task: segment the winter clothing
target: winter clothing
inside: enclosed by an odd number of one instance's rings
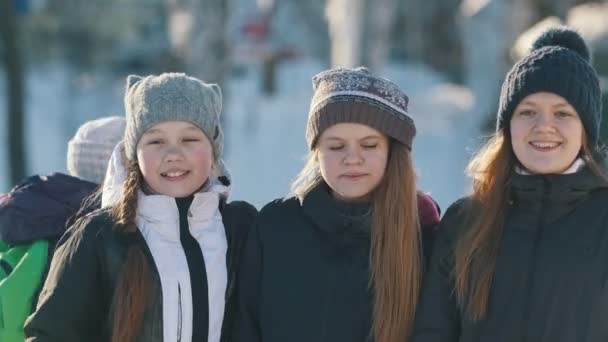
[[[586,167],[578,172],[559,175],[531,175],[513,174],[505,223],[499,249],[486,317],[476,323],[463,315],[464,304],[457,304],[454,292],[454,252],[456,243],[466,232],[471,218],[483,209],[479,203],[475,203],[469,198],[460,199],[448,209],[440,225],[439,234],[420,299],[412,342],[471,342],[476,341],[511,342],[527,341],[544,342],[569,342],[573,341],[598,342],[608,340],[608,327],[604,318],[608,313],[608,209],[608,184]]]
[[[171,330],[176,335],[168,336],[164,330],[169,326],[175,327],[179,322],[179,316],[175,309],[179,308],[178,285],[173,285],[176,292],[167,293],[164,289],[161,272],[165,269],[154,256],[145,239],[146,229],[140,229],[129,235],[118,232],[108,210],[104,209],[87,216],[75,225],[62,241],[52,262],[51,269],[40,298],[38,309],[28,320],[25,327],[27,341],[109,341],[109,335],[112,329],[112,316],[108,314],[116,284],[129,247],[133,244],[139,244],[144,251],[152,271],[151,293],[147,298],[147,306],[142,331],[137,340],[146,342],[179,340],[177,331]],[[244,202],[233,202],[222,208],[222,216],[228,241],[228,250],[225,261],[228,266],[227,288],[225,294],[226,302],[225,323],[222,329],[222,340],[227,341],[230,335],[232,318],[234,314],[234,293],[239,247],[243,240],[248,226],[254,219],[256,213],[255,208]],[[171,310],[175,316],[168,316],[166,310]],[[175,270],[172,275],[189,270]],[[177,215],[178,209],[176,204],[173,215]],[[180,218],[186,211],[179,210]],[[176,301],[168,304],[169,298]],[[204,322],[193,322],[193,324],[204,324]]]
[[[6,248],[0,248],[1,267],[4,275],[0,274],[0,327],[0,341],[7,342],[24,341],[23,326],[25,320],[35,307],[40,289],[45,279],[50,257],[54,251],[56,242],[64,233],[68,225],[77,215],[83,215],[99,206],[99,201],[89,200],[81,210],[81,206],[94,191],[98,185],[71,176],[57,173],[46,176],[33,176],[25,179],[8,193],[0,194],[0,245],[7,244]]]
[[[602,109],[602,101],[598,75],[590,63],[589,51],[583,39],[574,31],[566,27],[550,29],[537,39],[530,54],[514,65],[507,75],[502,87],[497,118],[497,130],[508,128],[511,118],[516,107],[526,96],[539,92],[548,92],[556,94],[564,98],[577,112],[580,117],[591,145],[595,147],[598,143]]]
[[[101,183],[104,177],[108,160],[115,144],[121,139],[124,131],[124,119],[119,117],[111,117],[87,122],[81,126],[75,136],[68,144],[67,165],[72,176],[56,173],[46,176],[33,176],[25,179],[8,193],[0,195],[0,243],[8,248],[0,248],[1,265],[5,274],[0,277],[0,340],[5,342],[24,341],[23,325],[27,317],[35,307],[39,291],[46,277],[49,256],[55,251],[55,245],[66,229],[78,216],[82,216],[100,207],[100,197],[93,194],[98,186],[95,182]]]
[[[125,127],[125,121],[124,117],[112,116],[89,121],[80,126],[73,138],[68,142],[67,163],[68,170],[71,175],[98,184],[102,183],[105,176],[108,161],[117,142],[123,139]]]
[[[161,283],[163,306],[164,340],[175,338],[178,330],[184,340],[194,340],[219,341],[225,302],[223,293],[226,292],[227,279],[226,260],[227,241],[218,206],[228,198],[230,189],[228,173],[211,177],[209,184],[192,198],[177,199],[177,212],[175,208],[175,200],[167,196],[139,194],[136,223],[142,233],[156,265]],[[122,191],[122,185],[126,175],[126,167],[124,163],[124,145],[119,143],[110,159],[107,176],[103,186],[102,207],[108,207],[116,203]],[[181,245],[184,253],[175,253],[175,245]],[[175,222],[179,222],[179,229],[175,229]]]
[[[144,132],[155,125],[167,121],[184,121],[189,122],[201,129],[209,139],[213,147],[215,157],[221,160],[223,149],[223,135],[220,125],[220,117],[222,106],[222,95],[220,87],[215,84],[207,84],[195,78],[179,73],[165,73],[158,76],[148,76],[144,78],[133,75],[127,77],[127,87],[124,100],[127,120],[125,136],[126,159],[136,160],[136,146]]]
[[[220,337],[224,308],[224,295],[227,283],[226,252],[228,247],[219,207],[220,196],[218,192],[223,190],[224,186],[218,185],[212,189],[196,194],[194,198],[178,199],[177,211],[175,200],[167,196],[155,195],[150,196],[140,195],[136,222],[150,250],[160,278],[162,293],[164,332],[164,340],[170,340],[179,335],[183,341],[197,340],[212,341],[219,341]],[[175,253],[176,245],[181,245],[184,253]],[[178,230],[175,226],[175,222],[180,222]]]
[[[28,243],[40,239],[58,240],[67,228],[66,222],[78,212],[84,200],[94,192],[98,185],[77,178],[59,173],[55,173],[47,176],[33,176],[27,178],[17,185],[8,193],[0,195],[0,239],[11,246]],[[98,208],[100,203],[90,203],[89,211]]]
[[[365,124],[393,138],[411,148],[413,139],[416,133],[414,122],[408,115],[408,97],[396,84],[386,79],[373,75],[364,66],[355,69],[339,68],[327,70],[318,74],[313,77],[313,85],[314,93],[311,104],[307,126],[306,135],[307,142],[310,149],[314,148],[319,137],[325,129],[335,124],[346,122]]]
[[[337,341],[366,342],[371,332],[372,294],[369,288],[370,280],[369,258],[370,246],[371,207],[369,203],[351,203],[339,201],[333,198],[327,185],[322,183],[308,193],[301,201],[295,197],[284,200],[277,200],[265,206],[260,213],[258,223],[249,236],[243,256],[239,292],[239,309],[234,338],[234,342],[300,342],[332,342]],[[421,194],[419,198],[420,212],[429,215],[421,218],[423,227],[424,253],[428,254],[439,215],[436,205],[430,197]]]
[[[138,229],[137,233],[128,235],[116,230],[107,208],[115,204],[122,190],[122,184],[126,176],[123,145],[119,143],[113,153],[103,189],[104,209],[77,225],[54,257],[50,274],[40,298],[39,307],[26,326],[26,331],[33,341],[44,341],[47,335],[63,341],[81,341],[88,331],[97,331],[101,341],[107,341],[111,330],[111,317],[106,321],[118,276],[130,244],[137,243],[144,250],[154,274],[152,288],[154,293],[149,302],[150,307],[144,318],[144,329],[139,341],[201,340],[215,342],[228,341],[231,332],[235,303],[233,296],[240,250],[245,237],[257,214],[257,209],[244,202],[225,203],[230,190],[228,177],[212,178],[204,189],[188,198],[176,199],[163,195],[147,195],[139,191],[135,223]],[[63,300],[72,294],[76,301],[72,310],[62,314],[65,325],[55,329],[57,312],[63,308]],[[79,310],[93,311],[91,320],[84,320]],[[73,324],[84,330],[61,331]],[[91,293],[103,293],[94,300]],[[76,262],[80,254],[83,261]]]
[[[10,248],[0,240],[0,342],[24,342],[23,324],[30,313],[47,263],[48,247],[49,243],[45,240],[38,240],[32,243],[17,246]]]

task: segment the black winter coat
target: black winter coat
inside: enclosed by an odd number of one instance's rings
[[[54,244],[64,233],[69,225],[69,221],[78,213],[84,200],[94,193],[98,185],[75,177],[59,173],[55,173],[45,176],[32,176],[25,179],[6,194],[0,194],[0,239],[11,246],[28,243],[40,239],[46,239]],[[101,204],[97,201],[93,203],[87,203],[91,207],[83,208],[81,215],[98,208]]]
[[[148,298],[142,330],[136,341],[155,342],[163,342],[162,299],[160,279],[151,254],[139,230],[131,234],[120,233],[114,228],[116,224],[111,217],[108,209],[102,209],[82,218],[66,234],[59,243],[57,251],[52,263],[50,272],[41,295],[38,309],[26,322],[25,331],[27,341],[45,342],[56,342],[109,341],[112,319],[110,309],[114,291],[129,248],[133,244],[140,244],[151,266],[153,282],[150,287],[151,294]],[[224,321],[222,329],[222,341],[229,341],[235,309],[235,292],[238,264],[242,247],[250,226],[254,224],[257,210],[247,202],[232,202],[222,206],[221,210],[228,243],[227,261],[228,275]]]
[[[608,341],[608,209],[608,187],[605,181],[593,174],[587,167],[577,173],[564,175],[513,175],[508,209],[490,294],[487,316],[483,320],[474,322],[467,318],[454,296],[454,280],[452,276],[455,244],[466,230],[467,215],[482,209],[468,199],[460,200],[450,207],[441,222],[439,235],[419,303],[413,342],[593,342]]]
[[[258,223],[248,238],[243,256],[238,308],[234,342],[361,342],[368,341],[371,331],[372,295],[370,289],[370,205],[363,203],[347,203],[334,200],[326,185],[322,183],[306,195],[302,202],[296,198],[271,202],[260,212]],[[432,217],[423,222],[427,223],[423,231],[424,245],[430,246],[439,214],[435,203],[427,196],[421,204]]]

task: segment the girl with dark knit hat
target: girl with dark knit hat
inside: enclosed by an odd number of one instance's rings
[[[308,161],[293,185],[293,197],[272,201],[262,209],[257,225],[248,238],[243,256],[239,286],[239,307],[236,321],[235,342],[334,342],[338,341],[363,342],[372,340],[378,342],[406,341],[411,332],[425,260],[439,216],[437,205],[428,195],[418,192],[411,155],[415,126],[407,111],[408,98],[393,82],[370,74],[366,68],[350,69],[338,68],[322,72],[313,78],[314,95],[312,99],[306,133],[310,154]]]
[[[26,321],[25,332],[27,341],[99,342],[166,341],[220,342],[229,340],[235,301],[234,293],[237,263],[246,232],[257,214],[257,209],[245,202],[227,202],[231,182],[222,162],[223,135],[220,124],[222,97],[220,87],[179,73],[146,76],[128,76],[125,96],[126,126],[123,141],[114,150],[103,189],[102,208],[79,220],[62,239],[55,254],[35,313]]]
[[[511,342],[532,341],[537,342],[608,341],[608,185],[605,160],[598,141],[601,116],[601,101],[598,77],[590,64],[590,54],[583,39],[571,28],[561,27],[548,30],[536,40],[529,55],[514,65],[507,75],[502,88],[495,136],[482,148],[469,164],[468,171],[473,180],[473,194],[457,201],[447,211],[440,225],[441,229],[420,298],[413,338],[413,342],[465,342],[476,341]]]

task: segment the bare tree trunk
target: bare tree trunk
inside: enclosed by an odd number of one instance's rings
[[[18,29],[15,10],[13,6],[13,1],[0,0],[0,33],[4,48],[5,66],[7,78],[7,96],[8,106],[7,110],[8,120],[7,131],[9,139],[8,146],[8,163],[10,170],[10,178],[11,184],[15,184],[25,177],[26,173],[26,158],[24,142],[24,76],[23,69],[18,41]]]
[[[396,31],[396,37],[397,45],[403,49],[410,60],[423,63],[449,75],[454,81],[462,78],[463,53],[462,49],[463,41],[458,20],[458,11],[461,1],[455,0],[403,0],[399,2],[397,11],[399,24]]]
[[[291,0],[302,17],[306,22],[307,29],[314,38],[312,42],[312,56],[319,58],[327,65],[330,63],[330,45],[329,28],[327,19],[325,13],[326,4],[328,0],[309,0],[305,1],[299,0]],[[279,3],[284,3],[284,0]]]
[[[366,14],[367,24],[365,25],[367,33],[364,37],[363,52],[363,63],[375,71],[380,71],[388,59],[392,41],[391,39],[397,16],[398,0],[380,0],[370,1],[368,0],[366,4]]]
[[[484,3],[480,7],[478,1],[463,1],[461,11],[463,16],[461,25],[464,39],[464,56],[465,84],[475,93],[476,105],[472,114],[473,120],[469,121],[474,125],[472,129],[476,132],[479,128],[479,122],[493,122],[502,83],[503,79],[511,64],[509,57],[509,50],[514,40],[512,17],[513,6],[511,2],[492,0]]]
[[[330,35],[331,55],[331,66],[334,67],[340,66],[349,67],[359,66],[363,61],[362,54],[362,46],[364,22],[364,18],[365,0],[328,0],[326,10]]]
[[[229,64],[226,39],[229,5],[227,0],[167,0],[168,22],[169,35],[174,54],[179,62],[184,65],[187,72],[207,83],[218,83],[223,91],[224,104],[226,102],[227,94],[225,84],[225,74]],[[225,123],[225,116],[221,115],[221,121]]]
[[[226,34],[226,25],[228,17],[228,2],[225,0],[194,0],[192,8],[194,15],[192,43],[192,53],[190,63],[190,68],[194,74],[206,82],[217,83],[223,86],[225,74],[227,69]]]
[[[392,42],[391,37],[395,24],[398,0],[328,0],[326,10],[329,27],[331,43],[331,66],[342,66],[351,67],[363,64],[375,70],[381,69],[387,61]]]

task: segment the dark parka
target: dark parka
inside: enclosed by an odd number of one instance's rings
[[[608,219],[608,185],[586,167],[577,173],[561,175],[513,175],[505,224],[490,294],[488,312],[484,320],[474,323],[463,315],[462,307],[455,300],[452,272],[454,265],[454,245],[467,228],[466,221],[467,213],[482,210],[468,199],[460,200],[450,207],[442,220],[430,267],[427,273],[418,309],[413,342],[608,342]]]
[[[71,342],[94,341],[104,342],[109,340],[112,318],[109,313],[115,287],[129,248],[132,244],[140,244],[151,266],[153,281],[150,288],[152,294],[147,298],[147,306],[142,331],[136,341],[149,342],[163,342],[162,304],[160,279],[151,254],[139,230],[131,234],[125,234],[117,231],[108,209],[103,209],[92,213],[75,224],[61,240],[51,266],[50,272],[41,295],[38,309],[28,320],[25,327],[27,341]],[[233,202],[222,205],[221,210],[228,243],[227,261],[228,277],[224,323],[222,330],[222,341],[229,341],[234,314],[236,277],[240,252],[249,228],[255,221],[257,210],[247,202]],[[180,209],[180,216],[188,212]]]
[[[83,215],[100,207],[99,200],[95,198],[85,201],[97,189],[98,185],[72,176],[59,173],[54,173],[49,175],[42,176],[38,175],[26,178],[8,193],[0,194],[0,240],[11,246],[30,243],[35,240],[47,239],[53,246],[64,233],[76,215]],[[89,205],[81,208],[83,204]]]
[[[260,212],[258,223],[248,238],[243,256],[241,279],[239,290],[239,308],[236,321],[235,342],[342,342],[367,342],[371,329],[372,294],[369,289],[370,281],[370,205],[363,203],[347,203],[334,200],[327,186],[322,183],[305,196],[302,202],[296,198],[271,202]],[[420,211],[425,213],[422,218],[424,243],[430,246],[439,216],[438,209],[431,198],[420,194],[419,203]]]

